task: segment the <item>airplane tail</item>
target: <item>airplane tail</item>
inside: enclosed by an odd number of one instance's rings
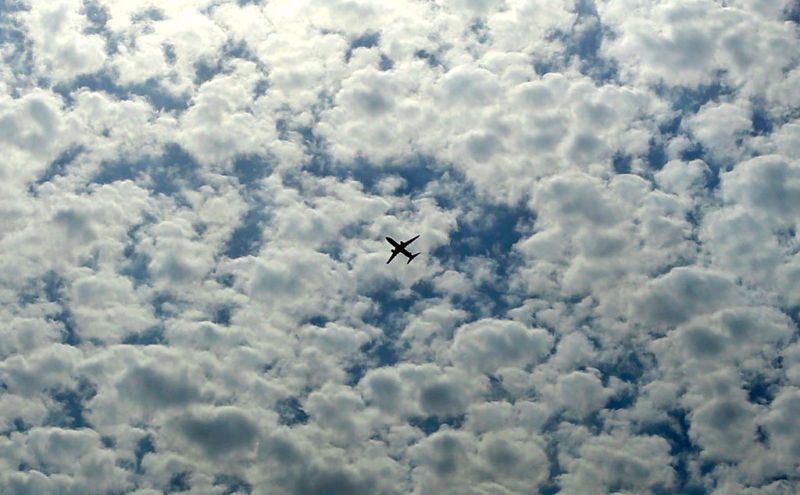
[[[417,257],[420,253],[421,255],[421,251],[410,256],[407,262],[408,265],[415,257]]]

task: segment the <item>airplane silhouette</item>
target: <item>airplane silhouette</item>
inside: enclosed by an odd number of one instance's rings
[[[388,264],[394,259],[397,254],[401,253],[408,258],[407,264],[411,262],[415,257],[422,253],[420,252],[412,255],[406,248],[409,245],[419,237],[418,235],[408,240],[400,243],[399,243],[390,237],[387,236],[386,239],[393,247],[391,255],[387,263]]]

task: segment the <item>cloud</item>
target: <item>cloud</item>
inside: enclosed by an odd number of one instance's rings
[[[631,437],[621,434],[595,436],[579,447],[579,458],[566,460],[566,473],[561,476],[562,487],[576,493],[589,493],[599,487],[618,492],[622,490],[637,492],[643,490],[668,489],[673,486],[674,472],[668,461],[669,451],[667,442],[662,438],[647,436],[637,436]]]
[[[60,99],[52,93],[34,90],[21,98],[13,99],[6,96],[0,100],[0,129],[2,129],[2,140],[6,143],[10,160],[5,163],[2,170],[5,176],[24,182],[33,178],[36,173],[42,171],[61,129],[62,115],[57,110],[61,105]],[[28,164],[25,168],[21,164]]]
[[[13,2],[0,9],[0,303],[0,492],[19,493],[503,493],[795,493],[798,486],[796,424],[800,363],[797,337],[800,269],[796,213],[800,209],[797,9],[781,1],[677,2],[572,2],[455,0],[442,2],[307,1],[65,2]],[[385,236],[407,239],[419,233],[413,264],[387,263]]]
[[[724,176],[723,188],[727,201],[744,203],[751,211],[756,211],[763,214],[769,218],[783,220],[791,218],[790,213],[800,201],[800,187],[798,175],[800,171],[797,166],[786,162],[781,156],[763,156],[742,162],[735,170]]]
[[[87,18],[79,13],[79,3],[72,1],[43,4],[36,4],[34,8],[24,14],[33,46],[33,52],[37,72],[40,77],[51,78],[56,81],[67,80],[79,75],[94,72],[102,67],[106,59],[105,42],[99,35],[83,32],[88,23]]]
[[[685,162],[678,160],[673,160],[665,164],[664,168],[655,174],[655,178],[660,188],[665,191],[675,194],[682,195],[694,193],[696,194],[701,193],[706,183],[710,171],[706,163],[701,160],[694,160],[689,162]]]
[[[103,447],[98,434],[90,430],[67,430],[59,428],[37,428],[32,429],[24,435],[16,434],[3,441],[4,458],[9,462],[14,456],[20,464],[28,466],[26,470],[12,469],[4,469],[3,480],[7,487],[18,493],[33,493],[35,489],[40,493],[72,493],[99,488],[105,490],[119,490],[129,488],[122,469],[116,466],[113,452]],[[23,454],[19,456],[11,453],[13,450]]]
[[[255,444],[258,430],[256,425],[244,414],[235,408],[229,407],[196,415],[192,414],[176,419],[176,426],[189,442],[198,445],[210,456],[223,456],[231,452],[242,449],[252,448]]]
[[[475,367],[479,370],[488,373],[492,373],[500,367],[516,366],[523,367],[534,364],[548,355],[552,342],[552,338],[545,330],[529,329],[517,322],[507,321],[482,320],[462,327],[456,331],[453,341],[452,353],[455,361],[460,362],[465,367]]]
[[[653,281],[642,295],[634,300],[633,309],[635,315],[640,317],[645,323],[673,325],[685,322],[695,315],[710,312],[722,305],[734,295],[733,284],[724,276],[716,273],[688,268],[680,267]]]
[[[776,398],[773,409],[764,419],[764,425],[769,435],[769,441],[771,446],[778,451],[778,458],[781,465],[780,469],[793,469],[792,465],[796,466],[797,462],[795,461],[797,452],[800,447],[795,439],[790,435],[786,435],[790,429],[795,427],[798,404],[798,392],[796,388],[787,388]]]
[[[164,407],[184,405],[199,400],[199,392],[188,380],[188,375],[172,377],[150,367],[141,367],[132,369],[126,373],[117,386],[120,398],[135,404],[147,407]]]

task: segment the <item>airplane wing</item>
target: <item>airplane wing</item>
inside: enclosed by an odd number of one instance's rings
[[[397,250],[393,250],[389,259],[387,262],[388,265],[396,256],[401,251]]]
[[[401,248],[405,248],[418,238],[421,235],[418,235],[408,240],[401,243]]]

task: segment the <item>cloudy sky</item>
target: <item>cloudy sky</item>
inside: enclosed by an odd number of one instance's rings
[[[800,488],[800,67],[800,3],[794,0],[397,0],[128,0],[0,0],[0,494],[47,494],[506,495],[517,494],[795,494]],[[418,234],[419,259],[388,264],[387,235],[403,240]]]

